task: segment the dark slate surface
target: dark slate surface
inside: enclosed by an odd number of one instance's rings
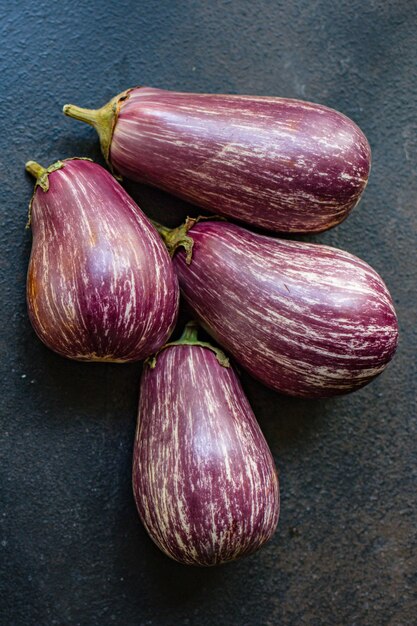
[[[209,625],[349,625],[408,626],[416,620],[416,301],[416,147],[415,4],[412,0],[272,1],[185,1],[54,2],[2,2],[0,73],[2,106],[0,211],[2,316],[0,333],[2,396],[1,456],[0,623],[6,626]],[[279,529],[272,542],[259,553],[241,562],[210,570],[186,568],[168,560],[150,542],[137,518],[129,484],[140,366],[88,365],[64,360],[41,346],[28,322],[25,303],[25,276],[32,239],[24,227],[32,183],[23,171],[28,157],[47,163],[72,155],[100,158],[94,131],[61,115],[61,106],[69,100],[85,106],[99,105],[118,92],[137,83],[182,90],[265,94],[304,98],[330,105],[352,117],[367,134],[373,149],[373,168],[369,186],[359,208],[338,229],[311,239],[349,249],[372,264],[385,277],[399,312],[401,340],[395,361],[379,379],[353,396],[318,402],[284,398],[243,377],[244,385],[279,465],[282,491],[282,514]],[[153,190],[128,186],[143,208],[175,225],[184,213],[183,204]]]

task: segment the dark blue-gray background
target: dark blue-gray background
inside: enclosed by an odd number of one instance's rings
[[[411,625],[416,618],[416,297],[416,73],[416,6],[414,0],[193,1],[166,1],[10,2],[0,2],[1,148],[0,154],[1,268],[1,454],[0,565],[2,626],[213,625]],[[394,298],[400,319],[401,339],[396,359],[384,374],[365,389],[350,396],[326,401],[304,401],[280,396],[243,376],[244,385],[280,468],[283,510],[277,534],[262,551],[243,561],[210,570],[187,568],[170,561],[153,546],[138,520],[131,493],[130,474],[140,366],[81,364],[64,360],[43,347],[32,331],[26,314],[25,278],[32,237],[24,228],[33,181],[23,173],[25,160],[36,159],[47,165],[57,159],[77,155],[101,159],[94,130],[62,116],[60,107],[67,102],[96,107],[123,89],[139,84],[182,90],[277,95],[307,99],[329,105],[352,117],[368,136],[374,153],[371,180],[361,203],[346,222],[334,230],[310,239],[336,245],[360,256],[381,272]],[[184,204],[156,191],[131,185],[127,187],[145,210],[175,225],[185,213]]]

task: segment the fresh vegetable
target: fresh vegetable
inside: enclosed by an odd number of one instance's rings
[[[274,231],[297,232],[322,231],[340,223],[357,203],[367,183],[371,157],[369,144],[361,130],[348,118],[336,111],[317,104],[282,98],[247,96],[180,93],[158,89],[143,87],[128,90],[117,96],[101,109],[91,110],[69,105],[64,106],[65,114],[93,125],[98,132],[104,156],[115,172],[131,179],[159,187],[199,206]]]
[[[151,538],[166,554],[181,563],[208,566],[232,560],[255,551],[270,538],[276,527],[279,514],[279,494],[278,481],[272,456],[237,377],[223,353],[209,344],[198,341],[196,325],[189,323],[179,341],[168,344],[145,365],[141,382],[138,421],[134,447],[133,476],[134,495],[140,516]]]
[[[159,348],[168,338],[175,323],[179,299],[178,282],[165,246],[150,222],[119,184],[105,169],[87,159],[67,159],[45,168],[31,161],[25,167],[37,180],[30,208],[33,242],[27,281],[27,300],[30,319],[39,338],[49,347],[63,356],[79,360],[124,362],[145,358]]]
[[[398,335],[397,319],[391,298],[381,278],[369,265],[349,253],[327,246],[282,240],[253,233],[241,227],[222,221],[201,221],[189,218],[185,224],[175,230],[158,227],[171,253],[183,295],[206,330],[257,379],[280,392],[298,396],[317,397],[342,394],[364,386],[383,371],[395,352]]]

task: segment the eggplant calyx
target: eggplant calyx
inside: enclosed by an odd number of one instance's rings
[[[62,169],[68,161],[75,160],[81,160],[92,161],[92,159],[85,157],[74,157],[70,158],[59,160],[45,168],[37,162],[31,160],[26,163],[25,166],[26,171],[36,179],[34,190],[29,205],[28,214],[28,218],[26,226],[27,230],[30,227],[31,223],[32,206],[35,193],[39,186],[45,194],[49,189],[49,175],[53,172]]]
[[[98,133],[102,152],[105,159],[113,174],[114,172],[110,160],[110,149],[114,130],[122,103],[128,98],[132,89],[128,89],[113,98],[101,108],[97,109],[91,109],[83,108],[70,104],[63,105],[63,113],[68,116],[88,124],[94,127]]]
[[[191,321],[187,323],[181,336],[178,340],[168,343],[163,346],[153,355],[147,358],[144,364],[149,366],[153,370],[156,365],[158,355],[164,350],[170,347],[180,346],[185,345],[202,347],[211,350],[215,355],[220,365],[224,367],[229,367],[230,365],[229,359],[221,349],[214,346],[208,342],[198,341],[198,323],[195,321]]]
[[[223,221],[226,219],[220,216],[214,215],[212,216],[187,217],[184,223],[178,227],[174,228],[169,228],[152,220],[152,223],[162,238],[166,246],[171,257],[173,257],[175,252],[180,247],[184,247],[186,254],[186,264],[191,265],[194,242],[193,238],[187,234],[198,222],[208,220],[218,220]]]
[[[187,217],[185,223],[177,227],[172,229],[162,225],[152,220],[154,226],[162,238],[166,246],[171,257],[173,257],[176,251],[180,247],[184,247],[186,254],[186,261],[187,265],[191,264],[194,241],[187,233],[200,219],[200,217],[195,218]]]
[[[26,171],[30,174],[36,179],[35,188],[38,186],[46,193],[49,189],[49,174],[57,170],[61,169],[64,165],[63,161],[57,161],[51,165],[46,168],[34,161],[28,161],[25,165]]]

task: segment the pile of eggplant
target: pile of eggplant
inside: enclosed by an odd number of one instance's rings
[[[344,394],[363,387],[384,370],[394,354],[398,337],[397,318],[389,292],[380,276],[361,259],[333,247],[293,241],[258,233],[222,218],[189,217],[183,225],[171,229],[150,221],[117,180],[123,177],[156,186],[207,210],[260,229],[284,233],[320,232],[341,223],[358,202],[367,183],[372,155],[366,137],[352,121],[340,113],[317,104],[281,98],[180,93],[144,87],[127,90],[96,111],[66,104],[64,114],[92,125],[99,134],[102,150],[111,173],[87,158],[67,158],[46,167],[29,160],[25,169],[37,179],[28,214],[33,237],[27,282],[27,300],[30,320],[39,338],[51,349],[72,360],[121,363],[144,360],[133,462],[133,491],[139,515],[151,538],[168,556],[184,564],[210,566],[230,561],[255,551],[271,538],[279,518],[279,486],[274,460],[231,363],[236,363],[269,388],[298,397],[317,398]],[[180,292],[194,316],[179,339],[170,342],[178,314]],[[198,337],[198,324],[216,341],[213,345]]]

